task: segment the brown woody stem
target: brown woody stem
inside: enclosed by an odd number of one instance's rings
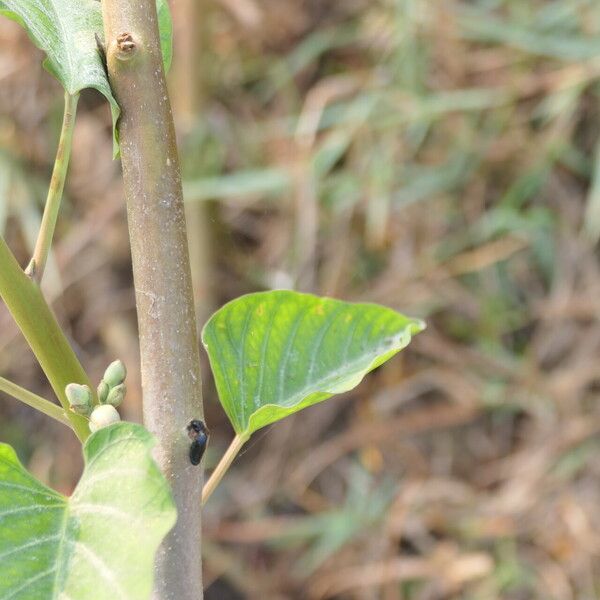
[[[122,112],[119,124],[119,132],[138,315],[145,424],[158,439],[154,457],[171,484],[179,518],[159,551],[156,562],[154,600],[197,600],[202,598],[200,494],[202,481],[201,470],[189,462],[189,441],[185,429],[191,418],[202,418],[201,380],[180,172],[172,117],[160,48],[155,0],[102,0],[109,79]]]

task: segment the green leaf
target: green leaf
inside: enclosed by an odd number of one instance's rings
[[[0,14],[18,22],[27,32],[33,43],[46,53],[44,67],[57,78],[69,94],[74,95],[86,88],[95,88],[106,97],[110,104],[114,125],[121,111],[111,91],[97,45],[95,34],[103,38],[103,26],[100,1],[94,0],[0,0]]]
[[[165,70],[165,72],[169,72],[172,61],[172,49],[173,27],[171,15],[167,0],[157,0],[157,13],[161,48]]]
[[[116,155],[118,149],[116,126],[120,110],[111,90],[96,42],[96,35],[103,40],[103,26],[101,4],[98,0],[0,0],[0,14],[18,22],[27,32],[34,44],[46,53],[45,68],[58,79],[68,93],[74,95],[87,88],[95,88],[107,98],[111,108]],[[162,49],[166,70],[170,66],[172,54],[172,23],[167,0],[157,0],[157,8]]]
[[[24,469],[11,446],[0,443],[0,600],[142,600],[149,597],[152,587],[154,555],[163,538],[175,522],[176,514],[168,485],[150,455],[153,438],[142,426],[122,422],[100,430],[88,438],[84,448],[85,470],[72,496],[68,498],[43,485]]]
[[[355,304],[288,291],[271,291],[243,296],[227,304],[213,315],[203,329],[202,339],[208,353],[220,400],[237,434],[246,438],[258,429],[339,393],[347,391],[358,385],[365,375],[392,357],[409,343],[412,336],[425,328],[422,321],[406,317],[388,308],[372,304]]]

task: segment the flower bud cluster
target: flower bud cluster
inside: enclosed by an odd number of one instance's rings
[[[101,428],[121,420],[117,408],[123,401],[126,391],[125,379],[126,375],[126,368],[122,361],[116,359],[107,368],[97,390],[99,404],[95,405],[91,389],[86,385],[71,383],[66,386],[65,391],[68,400],[73,411],[88,418],[90,430],[94,432]]]

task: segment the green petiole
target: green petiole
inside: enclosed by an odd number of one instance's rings
[[[49,188],[39,233],[32,258],[25,272],[29,276],[38,283],[41,281],[51,246],[63,194],[65,181],[71,152],[73,131],[79,94],[71,95],[65,91],[65,101],[63,119],[60,137]]]
[[[91,387],[91,383],[59,325],[52,311],[46,302],[38,285],[23,272],[4,240],[0,236],[0,296],[4,301],[43,369],[75,432],[82,442],[90,435],[87,419],[70,411],[70,406],[65,394],[65,387],[70,383],[86,384]]]
[[[72,428],[72,425],[65,413],[63,408],[33,393],[0,376],[0,391],[1,391],[26,404],[69,427]]]

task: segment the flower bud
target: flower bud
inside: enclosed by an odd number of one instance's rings
[[[89,426],[91,431],[95,432],[101,428],[120,421],[120,416],[116,409],[112,406],[107,404],[103,404],[95,407],[91,414]]]
[[[103,380],[102,380],[98,386],[97,391],[98,399],[101,404],[105,403],[107,398],[110,391],[110,389],[107,383]]]
[[[121,360],[115,360],[108,366],[104,374],[103,381],[107,384],[109,388],[115,387],[123,383],[126,377],[126,368],[124,364]]]
[[[92,404],[92,394],[90,389],[87,385],[83,385],[74,383],[69,383],[64,390],[72,410],[82,415],[90,415]]]
[[[116,407],[120,406],[124,398],[126,391],[126,384],[122,383],[114,387],[109,392],[105,402],[110,405]]]

